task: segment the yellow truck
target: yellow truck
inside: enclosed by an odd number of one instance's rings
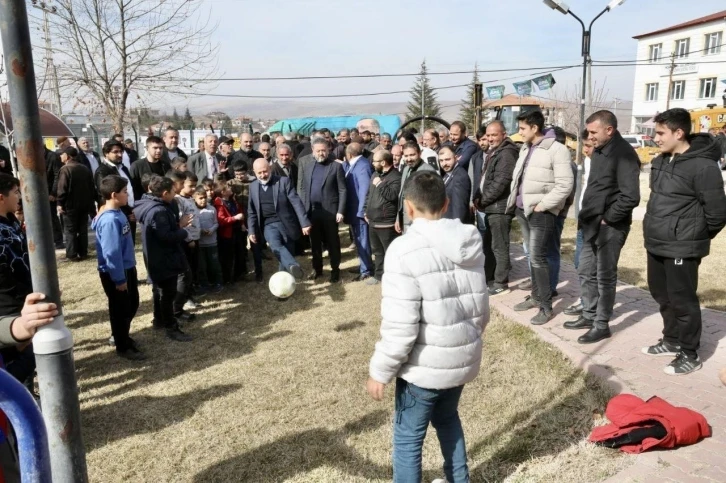
[[[726,107],[718,108],[714,106],[713,108],[700,110],[691,111],[692,132],[697,133],[706,133],[713,130],[721,130],[726,123]]]

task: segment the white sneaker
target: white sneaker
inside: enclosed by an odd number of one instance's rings
[[[111,336],[108,340],[108,344],[111,346],[115,346],[115,340],[113,336]]]
[[[183,309],[186,310],[192,310],[197,308],[197,304],[192,300],[190,299],[184,304]]]
[[[446,479],[436,479],[431,482],[433,483],[447,483]]]

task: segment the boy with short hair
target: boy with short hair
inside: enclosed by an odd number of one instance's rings
[[[481,335],[489,319],[488,293],[481,236],[474,226],[461,224],[458,220],[442,219],[448,205],[443,179],[435,172],[425,171],[412,174],[404,189],[404,209],[413,221],[406,233],[392,242],[386,257],[382,282],[382,307],[381,340],[377,343],[370,364],[367,389],[373,400],[382,400],[385,385],[396,379],[395,416],[393,450],[393,477],[395,482],[421,481],[421,452],[429,421],[436,429],[444,459],[446,481],[453,483],[469,481],[464,435],[457,408],[464,385],[474,379],[479,372],[482,350]]]
[[[218,226],[217,217],[217,213],[214,207],[209,204],[205,186],[197,187],[193,196],[195,204],[199,213],[198,217],[200,229],[198,275],[201,290],[205,292],[218,293],[222,291],[222,272],[219,260],[217,246],[217,232]]]
[[[148,272],[154,286],[154,328],[164,329],[168,338],[182,343],[193,339],[182,331],[174,314],[174,302],[177,292],[177,278],[188,268],[181,245],[188,235],[184,228],[191,223],[191,218],[186,214],[178,222],[171,206],[175,196],[173,181],[169,178],[153,175],[149,181],[148,190],[135,205],[134,214],[142,226],[142,242],[143,250],[148,266]]]
[[[187,181],[187,172],[172,171],[165,176],[171,179],[174,184],[175,196],[172,204],[172,208],[178,221],[184,216],[189,216],[192,222],[184,228],[187,233],[187,237],[182,245],[187,263],[187,269],[179,276],[177,284],[177,294],[174,303],[174,314],[177,319],[186,322],[194,321],[195,315],[185,311],[186,307],[190,309],[196,308],[196,304],[191,298],[193,287],[193,281],[192,262],[189,251],[191,241],[191,231],[194,231],[194,213],[193,202],[188,202],[182,194],[185,190],[185,186]]]
[[[248,182],[248,169],[246,164],[242,163],[234,164],[234,179],[244,182]]]
[[[104,209],[93,221],[92,228],[96,234],[98,268],[102,285],[108,298],[110,325],[116,348],[116,352],[120,357],[131,360],[144,360],[145,357],[134,340],[129,336],[131,323],[139,307],[139,297],[134,247],[129,220],[120,209],[128,203],[128,181],[121,176],[109,175],[101,180],[99,188],[101,197],[105,200]]]

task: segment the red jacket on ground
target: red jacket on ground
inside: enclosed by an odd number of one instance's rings
[[[663,439],[647,438],[638,444],[626,445],[619,448],[624,452],[638,454],[653,447],[672,448],[676,446],[694,444],[703,438],[711,436],[711,429],[706,420],[701,414],[686,408],[673,406],[659,397],[655,396],[646,401],[629,394],[620,394],[611,399],[606,409],[605,415],[611,424],[595,428],[589,438],[590,442],[600,442],[623,435],[635,429],[652,426],[652,421],[657,421],[665,427],[667,434]]]

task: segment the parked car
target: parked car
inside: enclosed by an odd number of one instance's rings
[[[641,148],[656,148],[658,147],[651,137],[647,135],[641,134],[624,134],[623,136],[624,140],[630,143],[632,147],[636,149]]]

